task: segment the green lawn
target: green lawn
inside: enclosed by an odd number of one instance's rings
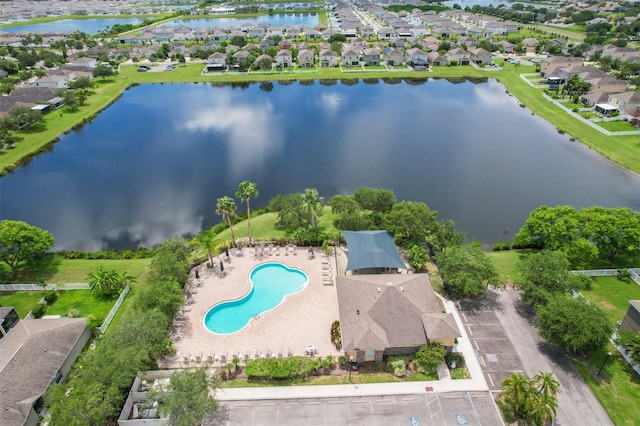
[[[72,309],[76,309],[81,317],[87,317],[92,314],[97,318],[104,320],[115,303],[116,299],[99,299],[95,297],[90,290],[69,290],[60,292],[59,296],[55,303],[47,307],[46,315],[66,315]]]
[[[595,123],[599,126],[603,128],[612,132],[626,131],[639,130],[628,122],[623,120],[618,121],[605,122],[601,122]]]
[[[592,290],[585,290],[580,293],[592,303],[595,303],[604,308],[609,314],[612,321],[622,320],[627,310],[629,300],[640,300],[640,286],[630,279],[626,280],[620,280],[616,277],[596,277],[593,281]]]
[[[516,268],[520,260],[528,255],[532,251],[528,250],[509,250],[507,251],[497,251],[487,252],[487,254],[492,261],[500,276],[502,284],[510,284],[516,281],[518,274]]]
[[[14,307],[20,318],[24,318],[44,295],[43,290],[38,292],[0,292],[0,306],[7,307]]]
[[[144,259],[98,259],[94,260],[84,259],[66,259],[57,255],[47,268],[28,271],[21,275],[13,282],[26,283],[36,283],[40,282],[51,283],[80,283],[87,282],[87,275],[101,266],[107,269],[113,269],[119,272],[126,272],[130,275],[135,277],[139,283],[146,278],[146,269],[151,260],[150,258]]]

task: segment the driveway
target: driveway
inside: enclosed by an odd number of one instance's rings
[[[500,364],[504,360],[512,361],[514,366],[519,362],[527,376],[532,377],[540,371],[552,371],[561,385],[561,393],[558,397],[559,406],[557,413],[556,425],[613,425],[612,421],[597,399],[566,356],[541,340],[536,329],[533,311],[526,305],[520,302],[519,294],[515,290],[510,289],[498,292],[489,291],[485,297],[478,300],[467,300],[460,303],[462,317],[468,330],[482,330],[477,334],[469,337],[480,341],[491,334],[495,335],[495,344],[491,344],[491,337],[487,337],[487,347],[478,342],[478,355],[486,361],[488,352],[495,354]],[[518,358],[514,358],[503,337],[503,332],[512,345]],[[484,375],[492,375],[491,368],[487,368]],[[492,321],[497,318],[497,323]]]

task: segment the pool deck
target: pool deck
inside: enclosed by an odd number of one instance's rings
[[[259,255],[255,248],[245,248],[243,257],[235,256],[235,250],[230,250],[232,262],[223,264],[226,274],[223,278],[202,264],[197,270],[203,283],[201,287],[186,286],[195,292],[195,302],[186,306],[181,331],[182,337],[174,343],[178,353],[172,361],[160,360],[159,368],[180,368],[198,365],[212,359],[214,366],[221,364],[222,355],[229,362],[235,353],[242,359],[246,353],[250,358],[274,356],[305,355],[305,351],[310,344],[317,349],[317,356],[340,355],[330,341],[330,325],[339,318],[335,281],[337,268],[335,255],[323,255],[320,249],[314,249],[315,256],[312,260],[307,257],[308,247],[285,250],[281,247],[279,255],[273,253]],[[296,294],[287,296],[278,307],[262,314],[237,333],[226,335],[218,335],[210,332],[204,327],[203,319],[208,309],[218,303],[241,298],[250,291],[249,275],[253,267],[268,262],[280,262],[289,267],[302,270],[309,278],[309,284],[306,289]],[[191,270],[192,282],[196,271]],[[337,252],[342,255],[340,248]]]

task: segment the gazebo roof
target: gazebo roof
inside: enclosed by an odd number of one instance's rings
[[[346,270],[353,270],[371,268],[391,268],[408,269],[399,255],[392,235],[388,231],[382,230],[377,231],[341,231],[345,237],[349,252]]]

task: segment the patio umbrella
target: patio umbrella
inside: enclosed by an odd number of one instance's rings
[[[221,271],[224,271],[224,268],[223,263],[224,262],[220,261],[220,267]]]
[[[200,278],[198,270],[196,268],[195,273],[195,278],[198,279]]]

